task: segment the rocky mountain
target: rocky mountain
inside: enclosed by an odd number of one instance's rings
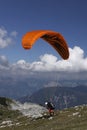
[[[87,104],[87,86],[78,86],[76,87],[48,87],[41,89],[38,91],[34,93],[30,96],[26,96],[20,99],[21,102],[31,102],[40,104],[44,106],[44,104],[46,101],[50,101],[53,102],[54,106],[55,104],[56,109],[60,109],[67,108],[79,105],[86,104]]]

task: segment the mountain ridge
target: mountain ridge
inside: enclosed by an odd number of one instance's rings
[[[75,106],[85,104],[87,104],[87,86],[78,86],[76,87],[71,87],[73,88],[69,87],[51,87],[43,88],[34,93],[30,96],[28,96],[28,95],[20,99],[21,102],[31,102],[40,104],[44,106],[45,101],[50,101],[54,103],[56,107],[56,109],[62,109]]]

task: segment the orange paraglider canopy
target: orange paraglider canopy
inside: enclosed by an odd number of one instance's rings
[[[67,44],[64,38],[60,33],[48,30],[37,30],[29,32],[28,32],[23,36],[22,41],[22,45],[24,49],[31,49],[33,45],[36,41],[37,40],[40,38],[41,38],[47,42],[60,54],[63,59],[68,59],[69,55],[69,52]]]

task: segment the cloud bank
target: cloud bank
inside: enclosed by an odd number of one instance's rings
[[[31,63],[27,62],[26,61],[22,59],[13,64],[10,64],[8,60],[5,56],[0,56],[0,71],[2,75],[0,77],[9,77],[13,78],[17,80],[19,76],[19,79],[23,79],[31,77],[33,78],[33,76],[37,78],[41,78],[41,76],[47,78],[52,78],[56,77],[51,75],[55,73],[59,75],[57,76],[62,79],[62,78],[68,80],[72,78],[77,79],[86,79],[87,73],[87,57],[84,56],[84,52],[80,47],[76,46],[73,49],[69,48],[70,54],[70,56],[68,60],[59,59],[55,56],[51,54],[45,54],[41,56],[40,57],[38,61],[35,61]],[[38,72],[38,77],[37,75]]]
[[[45,72],[49,71],[48,72],[54,71],[63,72],[61,71],[70,72],[76,72],[87,71],[87,57],[84,56],[84,52],[80,47],[76,46],[73,49],[69,48],[70,56],[68,60],[62,60],[64,59],[57,60],[59,59],[55,56],[51,54],[45,54],[41,56],[40,55],[39,61],[35,61],[31,63],[27,63],[26,61],[22,59],[23,60],[16,61],[18,62],[12,65],[12,66],[16,68],[20,68],[26,70],[33,71],[33,72],[37,71],[41,72]]]

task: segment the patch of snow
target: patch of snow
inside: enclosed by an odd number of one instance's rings
[[[11,106],[12,110],[18,110],[25,116],[31,117],[34,118],[42,117],[43,115],[42,114],[48,110],[46,108],[41,106],[37,104],[31,103],[25,103],[23,104],[19,102],[14,102],[16,103],[12,103]]]

